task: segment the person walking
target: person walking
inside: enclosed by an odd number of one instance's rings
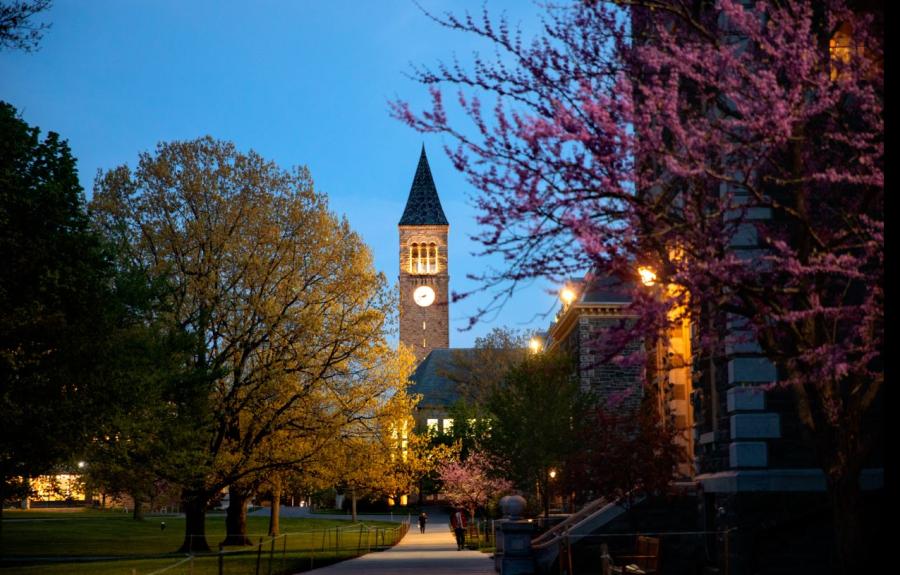
[[[453,529],[458,547],[458,550],[463,550],[465,545],[465,533],[467,525],[467,521],[466,512],[461,509],[457,509],[451,516],[451,526]]]
[[[425,529],[428,518],[426,513],[423,511],[419,514],[418,519],[420,530],[421,533],[425,533]]]

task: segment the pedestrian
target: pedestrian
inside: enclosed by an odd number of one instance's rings
[[[465,533],[467,525],[467,519],[465,510],[457,509],[451,516],[451,526],[453,529],[457,542],[458,550],[463,550],[465,545]]]
[[[418,519],[420,530],[421,533],[425,533],[425,529],[428,518],[426,513],[423,510],[419,515]]]

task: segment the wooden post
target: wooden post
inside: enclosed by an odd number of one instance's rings
[[[729,537],[729,530],[727,527],[724,532],[724,547],[725,575],[730,575],[730,560]]]
[[[223,546],[220,542],[219,546],[218,561],[218,575],[223,575],[224,571],[224,561]]]
[[[611,563],[609,554],[608,550],[608,546],[605,542],[601,544],[601,575],[610,575],[611,571]]]
[[[257,557],[255,575],[259,575],[260,569],[261,558],[262,548],[262,537],[260,537],[259,540],[258,544]]]

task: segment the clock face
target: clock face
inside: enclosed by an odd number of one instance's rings
[[[428,286],[418,286],[413,293],[413,298],[416,304],[423,307],[427,307],[433,303],[435,298],[435,294],[432,288]]]

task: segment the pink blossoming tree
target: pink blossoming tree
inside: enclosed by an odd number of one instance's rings
[[[477,509],[488,504],[492,498],[509,493],[512,489],[512,483],[504,479],[496,478],[491,475],[492,468],[487,457],[479,452],[473,452],[464,461],[452,460],[442,466],[439,470],[439,477],[443,485],[441,492],[453,506],[461,507],[467,510],[470,517],[474,518]]]
[[[604,339],[611,349],[635,338],[656,335],[686,314],[698,328],[701,353],[721,355],[727,344],[759,350],[778,367],[778,384],[794,392],[800,418],[811,433],[832,499],[839,553],[845,573],[858,565],[862,544],[859,517],[859,476],[880,432],[876,411],[883,384],[884,225],[883,12],[860,2],[783,0],[746,6],[736,0],[697,4],[675,0],[636,0],[619,4],[589,1],[548,9],[542,35],[528,43],[504,21],[449,14],[434,18],[444,26],[481,37],[496,48],[496,60],[477,56],[471,69],[457,62],[415,69],[419,80],[429,86],[433,106],[418,112],[402,101],[392,103],[394,115],[420,131],[444,134],[448,139],[447,153],[476,189],[485,253],[502,256],[507,265],[482,277],[482,288],[494,294],[493,305],[502,305],[523,281],[540,276],[558,281],[585,270],[633,279],[638,265],[653,267],[660,291],[644,290],[636,280],[632,309],[638,319]],[[456,103],[445,103],[445,90],[456,85]]]

